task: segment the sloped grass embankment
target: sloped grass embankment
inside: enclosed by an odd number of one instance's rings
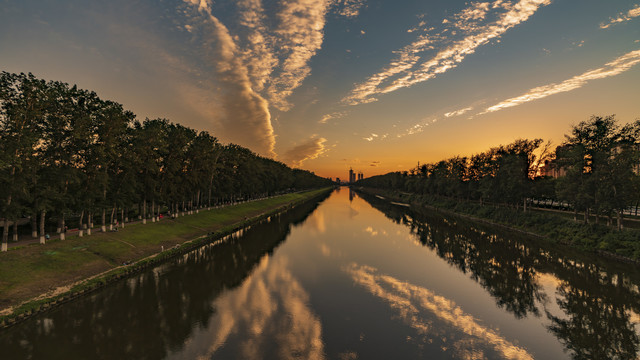
[[[208,210],[202,210],[198,213],[145,225],[138,223],[129,225],[117,232],[96,233],[83,237],[73,236],[63,241],[55,240],[43,245],[35,244],[14,248],[0,255],[0,327],[8,326],[33,314],[96,289],[106,284],[169,258],[227,235],[240,228],[299,203],[313,199],[332,190],[328,188],[284,195]]]

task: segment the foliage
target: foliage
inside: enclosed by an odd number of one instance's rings
[[[402,193],[387,190],[380,193],[385,196],[409,203],[423,205],[472,217],[489,221],[540,236],[554,242],[571,245],[586,251],[604,251],[640,261],[640,230],[634,229],[628,229],[620,231],[602,224],[583,224],[553,213],[539,210],[526,212],[516,211],[503,206],[489,206],[476,203],[429,195],[422,195]]]
[[[330,188],[292,193],[212,210],[173,220],[167,220],[146,227],[139,223],[127,226],[126,231],[97,234],[92,238],[82,237],[74,237],[66,241],[53,240],[47,247],[33,246],[26,246],[19,250],[15,248],[0,254],[0,304],[4,307],[16,305],[25,300],[30,299],[62,284],[71,284],[80,279],[86,279],[71,289],[71,293],[93,288],[98,283],[104,283],[107,277],[135,268],[139,268],[149,261],[149,256],[156,254],[154,260],[176,254],[173,250],[209,242],[237,230],[239,226],[246,226],[247,222],[273,215],[288,207],[328,195]],[[12,316],[38,308],[44,303],[49,303],[51,299],[30,301],[15,309]],[[125,262],[133,266],[120,266]],[[158,253],[163,245],[165,251]],[[96,273],[101,276],[92,278]],[[108,275],[104,275],[110,269]]]
[[[622,236],[622,218],[624,211],[640,202],[640,119],[624,126],[619,126],[614,116],[602,117],[594,116],[573,127],[563,144],[556,148],[555,154],[548,154],[549,144],[541,148],[542,140],[517,140],[512,144],[496,147],[470,157],[455,157],[435,163],[422,165],[408,171],[390,173],[365,179],[358,182],[359,186],[381,189],[411,196],[409,200],[421,199],[431,205],[440,206],[476,216],[519,227],[588,249],[599,249],[636,258],[640,257],[640,232],[626,231]],[[524,209],[532,199],[553,201],[575,212],[584,212],[584,224],[554,216],[541,216],[514,211],[521,203]],[[563,175],[556,179],[537,175],[543,163],[552,166]],[[598,224],[603,216],[610,225],[615,216],[617,217],[617,232],[610,227]],[[588,224],[591,215],[595,215],[595,224]]]
[[[0,217],[5,218],[3,240],[6,244],[8,221],[41,214],[64,222],[65,214],[80,216],[79,226],[91,225],[93,214],[102,214],[102,226],[106,221],[106,209],[111,215],[112,224],[119,209],[122,220],[138,208],[146,210],[150,205],[151,217],[157,216],[160,206],[175,214],[214,204],[330,185],[330,181],[307,171],[289,168],[283,163],[260,156],[238,145],[221,145],[215,137],[205,131],[200,132],[164,119],[137,121],[134,114],[113,101],[102,100],[94,93],[60,82],[40,80],[31,75],[2,72],[0,78]]]
[[[365,179],[358,182],[359,185],[378,188],[399,190],[415,193],[449,197],[459,199],[502,202],[515,206],[521,203],[533,194],[533,182],[537,168],[542,157],[534,154],[542,142],[541,138],[533,140],[518,140],[511,144],[490,149],[489,151],[469,157],[456,157],[431,164],[425,164],[404,173],[397,172]]]
[[[585,212],[585,223],[591,214],[596,214],[596,222],[603,216],[608,218],[609,223],[615,214],[621,228],[623,210],[638,204],[640,189],[640,120],[620,127],[613,116],[603,117],[594,116],[588,121],[582,122],[572,128],[564,143],[556,148],[555,154],[549,154],[549,144],[541,148],[542,139],[526,140],[519,139],[508,145],[492,148],[485,152],[468,157],[455,157],[435,163],[421,165],[409,171],[390,173],[361,180],[357,183],[362,186],[476,201],[483,203],[489,202],[507,205],[511,207],[526,206],[528,199],[546,199],[565,202],[572,210]],[[538,175],[544,162],[565,174],[557,179]]]

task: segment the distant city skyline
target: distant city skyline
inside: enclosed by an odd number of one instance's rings
[[[159,117],[212,133],[223,142],[234,142],[261,154],[326,177],[343,178],[351,168],[368,176],[411,169],[419,162],[433,162],[457,155],[468,156],[520,138],[543,138],[559,145],[572,126],[594,115],[614,115],[623,125],[640,117],[640,1],[562,0],[423,1],[305,0],[214,2],[210,0],[130,1],[73,0],[61,2],[38,0],[3,0],[0,9],[0,71],[31,72],[39,78],[63,81],[98,93],[100,97],[121,103],[141,119]]]

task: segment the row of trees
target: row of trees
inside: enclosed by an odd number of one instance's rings
[[[1,73],[0,80],[0,213],[3,227],[3,248],[6,248],[10,225],[15,236],[21,219],[30,218],[35,238],[39,219],[40,240],[44,241],[44,227],[47,219],[58,220],[58,229],[65,229],[65,219],[74,214],[82,236],[85,230],[90,234],[94,216],[100,216],[103,231],[119,217],[124,220],[133,213],[140,215],[145,223],[148,218],[155,222],[161,209],[168,209],[173,215],[222,202],[326,185],[331,182],[308,171],[289,168],[283,163],[259,156],[247,149],[234,144],[222,145],[209,132],[196,130],[161,119],[137,121],[134,114],[116,102],[101,100],[95,92],[80,89],[62,82],[41,80],[30,74]]]
[[[412,193],[433,195],[484,202],[505,203],[518,208],[521,203],[525,212],[530,199],[550,199],[567,203],[576,212],[585,212],[584,222],[588,222],[590,214],[596,214],[596,222],[602,214],[611,221],[613,214],[617,215],[619,228],[624,210],[638,202],[640,193],[640,177],[638,171],[640,164],[640,120],[620,127],[614,116],[603,117],[593,116],[588,120],[574,126],[562,145],[557,147],[554,154],[550,149],[550,143],[543,145],[542,139],[518,140],[511,144],[493,148],[485,152],[468,157],[455,157],[435,163],[425,164],[404,172],[396,172],[364,179],[357,183],[362,186],[398,190]],[[545,174],[550,168],[563,175],[555,179]]]
[[[566,137],[565,143],[556,150],[556,167],[563,169],[564,175],[558,179],[554,194],[557,198],[570,203],[576,212],[583,211],[585,215],[584,220],[588,223],[590,211],[595,213],[597,222],[600,215],[606,215],[610,220],[613,213],[617,215],[618,228],[621,227],[624,210],[638,202],[640,194],[640,120],[620,127],[613,116],[595,117],[586,122],[582,122],[572,128],[571,134]]]

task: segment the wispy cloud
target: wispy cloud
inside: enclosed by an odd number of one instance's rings
[[[275,107],[283,111],[290,110],[291,104],[286,100],[311,72],[308,62],[320,49],[323,42],[325,17],[333,0],[285,0],[276,16],[278,21],[278,25],[274,32],[277,37],[275,43],[282,58],[280,67],[281,71],[272,80],[267,90],[267,94]]]
[[[187,3],[197,6],[200,11],[208,11],[210,10],[209,5],[209,0],[183,0]]]
[[[473,3],[465,9],[450,19],[444,19],[443,23],[448,27],[438,34],[422,34],[412,43],[397,51],[398,55],[389,65],[380,72],[371,76],[364,82],[356,86],[347,97],[343,98],[342,103],[354,105],[376,101],[378,95],[395,91],[428,80],[457,66],[467,56],[474,53],[478,47],[482,46],[499,37],[508,30],[527,20],[541,7],[549,4],[552,0],[521,0],[514,2],[496,0],[490,3]],[[424,61],[424,53],[433,49],[435,44],[439,44],[443,47],[433,56]],[[459,31],[463,37],[450,43],[452,36],[457,36]],[[490,15],[495,16],[497,20],[490,22],[485,21]]]
[[[487,108],[476,115],[480,115],[501,110],[505,108],[511,107],[559,93],[570,91],[584,86],[588,81],[614,76],[624,72],[640,62],[640,50],[636,50],[623,55],[599,68],[589,71],[559,83],[550,84],[534,88],[523,95],[505,100],[497,104]],[[421,133],[438,121],[437,117],[423,120],[416,124],[411,126],[395,135],[398,138]],[[467,107],[459,110],[444,113],[444,118],[448,118],[462,115],[472,110],[474,107]],[[366,137],[365,140],[371,141],[379,139],[373,133],[372,136]]]
[[[507,108],[516,106],[528,102],[544,98],[548,96],[577,89],[583,86],[592,80],[601,79],[621,74],[640,62],[640,50],[636,50],[628,53],[604,65],[603,67],[588,71],[582,74],[573,77],[560,83],[549,84],[531,89],[526,93],[520,96],[505,100],[486,109],[482,114],[498,111]]]
[[[474,2],[460,12],[453,16],[453,20],[455,27],[461,30],[468,31],[473,31],[478,26],[478,22],[484,20],[492,5],[488,2]]]
[[[337,0],[336,3],[339,15],[349,18],[357,17],[362,9],[365,5],[365,0]]]
[[[226,116],[220,120],[225,139],[232,142],[247,146],[260,153],[267,156],[275,156],[274,149],[275,141],[268,102],[259,94],[253,90],[247,68],[243,63],[237,46],[227,27],[216,17],[212,14],[208,3],[204,0],[184,0],[188,3],[197,6],[200,15],[198,24],[203,32],[203,49],[208,59],[213,62],[213,69],[218,80],[225,89],[221,101]]]
[[[319,122],[319,123],[324,124],[328,122],[329,120],[342,118],[343,117],[347,115],[347,112],[345,111],[337,111],[339,112],[334,112],[327,114],[324,115]]]
[[[363,138],[365,140],[370,142],[374,140],[382,140],[387,138],[389,134],[377,135],[379,134],[372,133],[368,136]]]
[[[445,113],[444,116],[448,118],[448,117],[452,117],[461,115],[473,109],[472,107],[469,107],[455,111]]]
[[[631,20],[636,17],[640,16],[640,3],[639,5],[635,5],[635,7],[628,11],[619,13],[616,18],[609,18],[609,22],[600,24],[600,28],[605,29],[617,24]]]
[[[423,132],[430,126],[434,124],[441,119],[454,117],[462,115],[474,109],[470,106],[465,108],[449,112],[443,114],[444,118],[435,116],[430,117],[422,119],[421,121],[415,124],[410,126],[403,131],[399,132],[394,136],[397,138],[402,138],[406,136],[412,135],[419,134]],[[371,136],[363,138],[368,141],[381,140],[387,138],[388,134],[379,137],[375,134],[371,134]]]
[[[305,142],[294,147],[285,152],[283,159],[286,163],[295,166],[300,166],[307,160],[314,159],[323,154],[327,150],[325,144],[327,139],[320,137],[314,135]]]
[[[418,24],[418,25],[414,27],[407,30],[408,33],[416,32],[417,31],[424,30],[427,23],[423,20],[421,20]]]
[[[221,121],[221,138],[249,147],[263,155],[274,156],[275,137],[271,123],[270,110],[274,108],[283,111],[288,111],[291,107],[288,99],[311,72],[309,62],[322,46],[327,12],[335,5],[335,0],[282,0],[266,12],[263,0],[240,0],[235,3],[237,24],[229,29],[214,14],[215,3],[210,0],[183,0],[201,16],[192,16],[193,23],[183,27],[190,33],[202,34],[203,52],[209,54],[206,60],[213,64],[218,84],[217,90],[221,95],[225,116]],[[347,16],[355,16],[364,3],[360,0],[343,0],[339,8]],[[200,27],[206,31],[195,32],[194,27]]]
[[[282,111],[288,111],[291,107],[288,99],[296,88],[300,86],[304,80],[311,72],[308,62],[323,45],[325,18],[333,0],[284,0],[276,8],[275,14],[271,17],[267,16],[261,0],[240,0],[238,4],[240,23],[244,31],[237,35],[245,46],[242,53],[244,62],[249,71],[254,89],[259,92],[264,91],[264,96],[270,101],[270,105]]]
[[[426,130],[429,126],[437,122],[439,118],[430,118],[432,119],[425,120],[410,127],[403,131],[403,132],[396,134],[396,138],[401,138],[406,136],[413,135],[421,133]]]
[[[269,80],[270,76],[278,64],[278,59],[274,51],[274,45],[275,39],[268,32],[268,30],[264,23],[266,17],[264,13],[264,9],[260,0],[240,0],[237,4],[240,11],[240,19],[239,24],[247,29],[242,34],[242,38],[246,42],[246,46],[242,52],[243,61],[246,65],[252,82],[253,89],[257,91],[262,91]]]

